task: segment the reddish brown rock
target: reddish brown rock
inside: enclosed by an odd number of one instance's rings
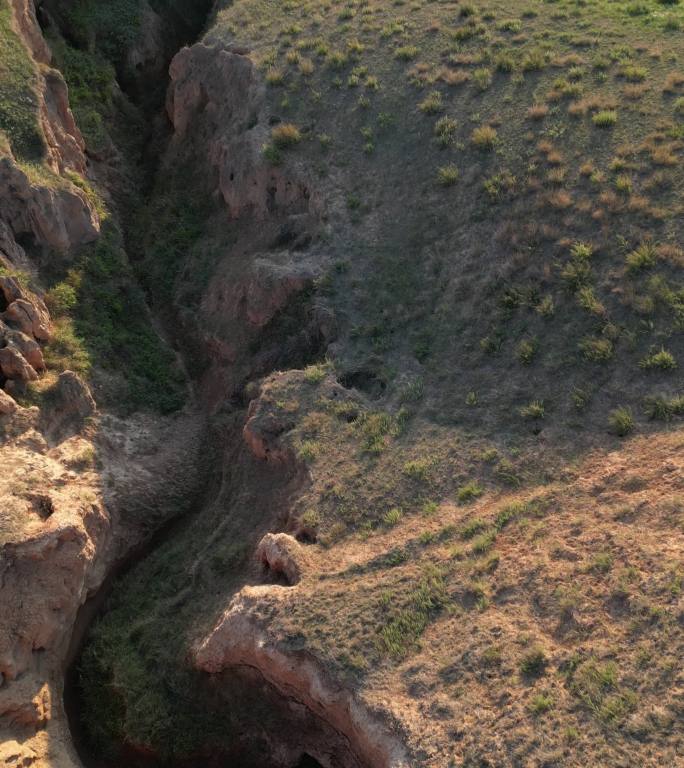
[[[0,157],[0,215],[14,235],[30,234],[38,245],[50,247],[64,254],[77,246],[95,240],[99,234],[99,219],[83,191],[69,183],[57,188],[34,185],[19,167],[11,156]]]
[[[0,292],[4,298],[5,302],[8,306],[18,299],[26,299],[27,297],[19,282],[15,277],[9,276],[0,276]]]
[[[79,432],[86,418],[94,415],[96,411],[96,405],[89,388],[82,378],[72,371],[66,371],[60,374],[57,384],[51,391],[51,408],[43,416],[43,430],[47,438],[53,442],[60,442],[68,436]]]
[[[300,731],[297,741],[300,755],[303,742],[308,753],[317,758],[323,757],[341,768],[358,768],[363,765],[381,768],[408,768],[412,763],[401,738],[387,714],[375,711],[357,694],[340,684],[314,655],[291,652],[270,635],[259,615],[264,608],[287,610],[286,599],[296,599],[296,591],[276,586],[244,587],[233,600],[210,633],[198,645],[193,652],[194,664],[198,668],[215,676],[228,669],[252,668],[259,671],[267,681],[286,697],[331,727],[324,742],[305,742],[309,735]],[[282,748],[288,747],[284,734]]]
[[[2,315],[2,319],[9,325],[17,329],[28,336],[31,336],[41,341],[49,341],[52,333],[49,315],[47,309],[40,299],[34,296],[31,301],[21,298],[13,301]]]
[[[69,105],[68,90],[61,73],[54,69],[46,69],[43,73],[44,86],[41,107],[41,122],[48,149],[48,156],[54,169],[60,173],[66,170],[71,170],[85,175],[87,167],[85,156],[85,143],[75,121]]]
[[[15,23],[21,37],[24,41],[32,56],[36,61],[42,64],[48,64],[51,57],[51,52],[43,36],[36,18],[35,7],[33,0],[10,0],[10,6],[12,7]]]
[[[263,158],[262,147],[269,141],[270,127],[265,116],[255,120],[264,106],[265,85],[258,69],[242,48],[234,47],[230,50],[201,43],[181,50],[173,60],[170,69],[171,84],[168,95],[167,110],[175,129],[174,141],[178,147],[195,134],[207,138],[202,149],[213,172],[208,177],[213,181],[218,178],[218,189],[232,219],[249,216],[260,219],[271,218],[275,215],[296,215],[314,213],[318,207],[312,196],[312,186],[302,169],[284,171],[268,164]]]
[[[36,371],[26,360],[16,347],[8,347],[0,348],[0,370],[5,377],[9,379],[25,382],[37,380],[38,376]]]
[[[0,218],[0,265],[8,270],[18,270],[27,271],[31,269],[31,265],[24,249],[17,243],[11,228]]]
[[[248,411],[248,417],[243,430],[243,438],[253,454],[257,459],[269,461],[276,463],[287,463],[291,458],[291,450],[281,442],[281,436],[294,427],[294,420],[271,406],[271,404],[261,398],[251,401]]]
[[[19,407],[13,398],[7,393],[0,389],[0,415],[10,415],[16,412]]]
[[[25,334],[20,331],[10,329],[0,321],[0,344],[4,342],[7,347],[11,347],[17,350],[36,371],[40,373],[46,368],[41,347],[34,339]]]
[[[139,26],[135,43],[126,51],[126,60],[128,68],[132,71],[144,72],[147,77],[161,75],[165,64],[166,56],[166,46],[164,36],[164,25],[161,17],[152,9],[147,1],[143,0],[141,7]]]
[[[259,542],[256,555],[258,560],[273,574],[277,576],[282,575],[289,585],[295,585],[300,581],[302,573],[302,565],[304,558],[304,548],[290,535],[283,533],[268,533]]]

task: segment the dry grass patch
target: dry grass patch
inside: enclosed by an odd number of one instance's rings
[[[535,104],[528,108],[527,112],[527,116],[529,120],[536,121],[541,121],[548,115],[549,111],[549,107],[545,104]]]

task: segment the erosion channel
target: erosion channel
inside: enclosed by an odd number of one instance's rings
[[[100,232],[83,239],[120,249],[122,262],[90,275],[94,258],[86,253],[77,276],[65,263],[43,269],[49,284],[66,274],[59,291],[93,290],[92,311],[96,314],[112,295],[111,280],[121,281],[126,318],[132,294],[146,330],[133,338],[138,357],[128,358],[125,382],[95,358],[92,387],[102,416],[52,431],[45,450],[88,438],[87,459],[103,502],[104,528],[88,541],[97,572],[79,585],[83,599],[71,631],[66,614],[56,643],[64,672],[64,708],[77,757],[88,768],[121,766],[299,768],[387,765],[382,739],[366,732],[366,714],[294,638],[285,652],[263,638],[258,616],[229,619],[224,618],[253,593],[275,598],[296,586],[304,550],[316,535],[289,515],[288,500],[305,481],[304,463],[276,442],[288,425],[275,423],[260,400],[259,379],[275,370],[301,369],[321,360],[334,334],[334,319],[314,303],[316,270],[308,263],[290,263],[289,248],[306,250],[316,229],[317,212],[307,178],[263,165],[257,128],[270,126],[262,78],[239,45],[192,43],[212,13],[208,1],[104,4],[29,0],[12,4],[18,31],[48,63],[62,70],[71,98],[60,107],[69,120],[71,106],[86,142],[73,124],[73,142],[84,179],[65,169]],[[58,765],[72,749],[7,741],[9,760],[34,760],[41,750]],[[40,731],[60,710],[33,713],[31,704],[25,724]],[[42,269],[48,251],[31,235],[21,241]],[[142,476],[127,476],[127,450],[150,470]],[[24,651],[40,676],[40,640]],[[253,258],[263,250],[282,254],[280,259]],[[8,681],[23,674],[18,665],[5,671]],[[336,400],[344,389],[332,381],[329,396]],[[110,464],[119,463],[113,477],[102,480]],[[157,460],[171,451],[174,461]],[[14,703],[7,709],[18,722]]]

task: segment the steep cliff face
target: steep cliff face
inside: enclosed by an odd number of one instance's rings
[[[52,65],[52,54],[41,33],[32,0],[14,0],[1,10],[16,60],[2,63],[12,73],[18,54],[22,56],[27,119],[33,120],[40,145],[35,154],[27,154],[10,129],[0,148],[0,460],[3,478],[0,496],[0,759],[1,765],[77,766],[66,728],[61,704],[65,662],[80,607],[98,589],[117,562],[168,519],[187,509],[200,489],[205,467],[197,462],[200,448],[208,449],[203,417],[195,411],[168,417],[138,413],[125,420],[98,410],[87,383],[76,373],[53,366],[71,340],[64,333],[61,312],[78,299],[79,280],[63,284],[51,297],[58,316],[51,318],[41,290],[43,274],[72,264],[84,245],[99,243],[101,224],[85,142],[71,112],[65,80]],[[23,116],[24,102],[13,106]]]
[[[184,284],[195,271],[192,256],[184,255],[184,271],[173,285],[177,315],[200,355],[205,355],[204,393],[216,404],[227,393],[238,392],[246,380],[275,368],[301,364],[316,358],[335,335],[334,317],[312,302],[314,283],[322,273],[323,256],[307,249],[322,229],[323,208],[310,172],[304,165],[279,168],[269,164],[262,153],[274,120],[261,75],[245,49],[220,43],[202,42],[181,50],[172,60],[166,110],[174,130],[160,173],[161,185],[179,188],[183,183],[177,169],[187,169],[187,183],[198,187],[213,213],[207,230],[216,232],[218,241],[207,246],[214,253],[208,278],[199,288],[199,299],[191,309],[183,304]]]
[[[98,215],[82,190],[75,186],[68,177],[69,172],[83,175],[86,171],[85,144],[69,107],[67,89],[62,75],[51,67],[51,54],[38,25],[32,0],[12,0],[13,18],[17,33],[30,54],[35,68],[37,109],[36,117],[44,140],[43,161],[48,172],[45,181],[38,178],[32,179],[8,146],[0,155],[0,217],[11,233],[15,242],[30,242],[37,248],[52,248],[59,252],[67,252],[80,245],[94,241],[99,231]],[[12,247],[4,246],[4,256],[8,261]]]

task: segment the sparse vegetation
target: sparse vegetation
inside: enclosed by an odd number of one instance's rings
[[[490,126],[481,126],[474,129],[471,137],[473,145],[477,148],[483,151],[490,151],[494,148],[497,138],[497,130]]]
[[[271,139],[275,147],[279,149],[283,149],[291,147],[299,143],[302,139],[302,135],[298,127],[290,123],[284,123],[275,126],[271,132]]]
[[[634,430],[635,426],[634,418],[630,409],[625,407],[620,407],[611,411],[609,418],[609,425],[612,431],[618,436],[623,437],[629,434]]]

